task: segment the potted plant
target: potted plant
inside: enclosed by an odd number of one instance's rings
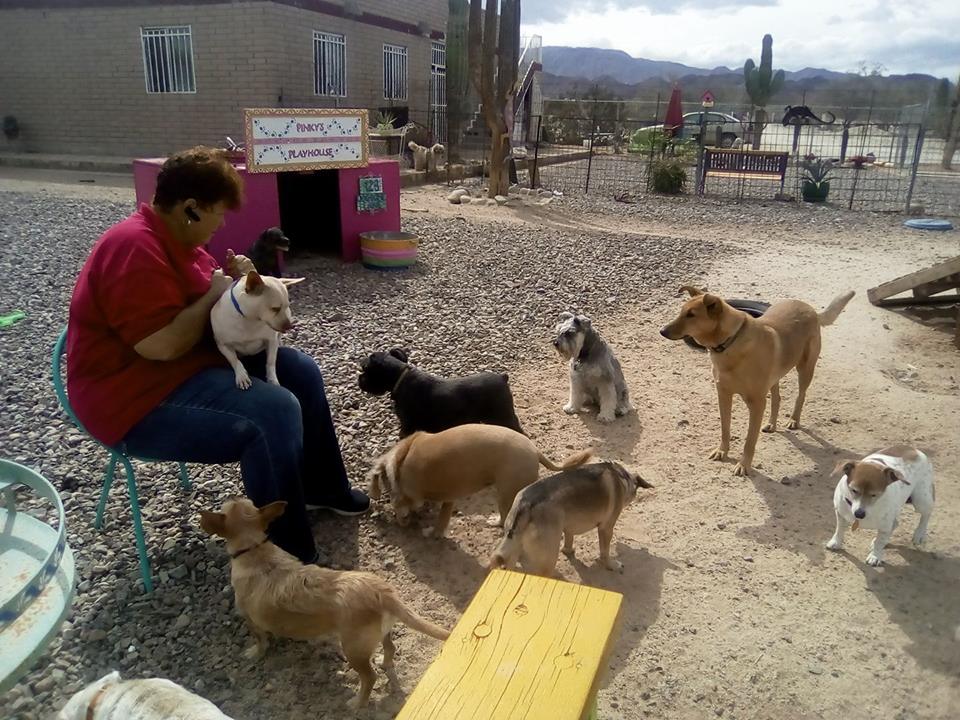
[[[400,131],[393,126],[396,118],[392,113],[380,111],[374,122],[374,130],[370,132],[371,152],[376,155],[397,155],[400,151]]]
[[[801,192],[803,200],[807,202],[824,202],[829,194],[830,184],[828,178],[834,167],[833,160],[819,159],[812,155],[804,158],[799,164],[803,174],[802,179]]]

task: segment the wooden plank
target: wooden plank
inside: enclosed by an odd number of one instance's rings
[[[764,180],[775,180],[779,181],[781,178],[780,171],[762,172],[753,171],[749,172],[725,171],[720,171],[709,169],[705,172],[710,176],[714,177],[751,179]]]
[[[882,307],[903,307],[916,306],[914,307],[945,305],[952,305],[960,302],[960,295],[950,295],[946,296],[916,297],[892,298],[888,298],[877,301],[875,305]]]
[[[489,574],[441,650],[405,703],[396,720],[450,720],[469,717],[473,720],[579,720],[589,715],[613,641],[614,632],[622,601],[622,594],[515,572],[495,570]]]
[[[960,255],[942,263],[902,276],[873,288],[867,291],[869,301],[877,306],[881,300],[911,289],[922,284],[937,281],[954,274],[960,272]]]

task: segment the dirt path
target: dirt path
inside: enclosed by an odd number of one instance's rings
[[[710,288],[731,297],[802,298],[821,308],[835,295],[852,288],[859,294],[833,327],[824,329],[824,348],[799,431],[760,436],[757,471],[751,479],[732,477],[733,460],[725,465],[704,459],[719,437],[719,422],[708,356],[658,336],[658,327],[672,318],[680,299],[619,318],[594,319],[621,359],[638,413],[607,429],[590,417],[570,419],[560,411],[567,390],[564,368],[546,344],[537,371],[512,377],[527,429],[554,448],[581,447],[588,436],[601,454],[631,463],[658,487],[625,514],[614,540],[627,570],[621,577],[595,567],[597,540],[583,535],[576,562],[560,561],[562,575],[625,593],[624,627],[600,703],[602,717],[875,718],[946,718],[960,715],[960,493],[956,472],[960,458],[960,357],[947,333],[867,303],[866,288],[949,254],[949,243],[892,230],[886,237],[839,234],[826,243],[765,238],[763,248],[725,259],[705,275]],[[839,458],[854,458],[900,440],[915,443],[931,453],[937,473],[937,510],[928,547],[917,551],[908,542],[916,519],[906,510],[883,569],[864,565],[871,532],[854,533],[844,554],[832,554],[822,547],[833,531],[832,495],[836,480],[828,477]],[[733,454],[736,458],[746,427],[746,406],[734,401]],[[797,382],[792,375],[784,384],[783,414],[792,406]]]

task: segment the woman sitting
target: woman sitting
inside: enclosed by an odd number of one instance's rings
[[[347,516],[363,513],[370,507],[367,496],[349,486],[320,371],[314,359],[297,350],[281,346],[277,361],[278,386],[265,382],[265,353],[242,359],[254,382],[248,391],[236,388],[234,375],[212,340],[209,311],[232,281],[202,247],[223,224],[225,211],[238,209],[242,201],[242,178],[219,150],[199,147],[171,156],[159,171],[153,205],[143,204],[134,214],[106,231],[95,244],[78,277],[71,300],[67,344],[69,397],[78,419],[96,439],[132,455],[151,459],[203,463],[240,462],[245,493],[258,507],[277,500],[287,500],[286,512],[269,527],[271,540],[306,563],[316,560],[317,553],[306,511],[322,507]]]

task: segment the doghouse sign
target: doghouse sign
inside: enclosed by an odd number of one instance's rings
[[[245,109],[245,148],[248,172],[267,172],[364,167],[368,165],[368,117],[366,109]]]

